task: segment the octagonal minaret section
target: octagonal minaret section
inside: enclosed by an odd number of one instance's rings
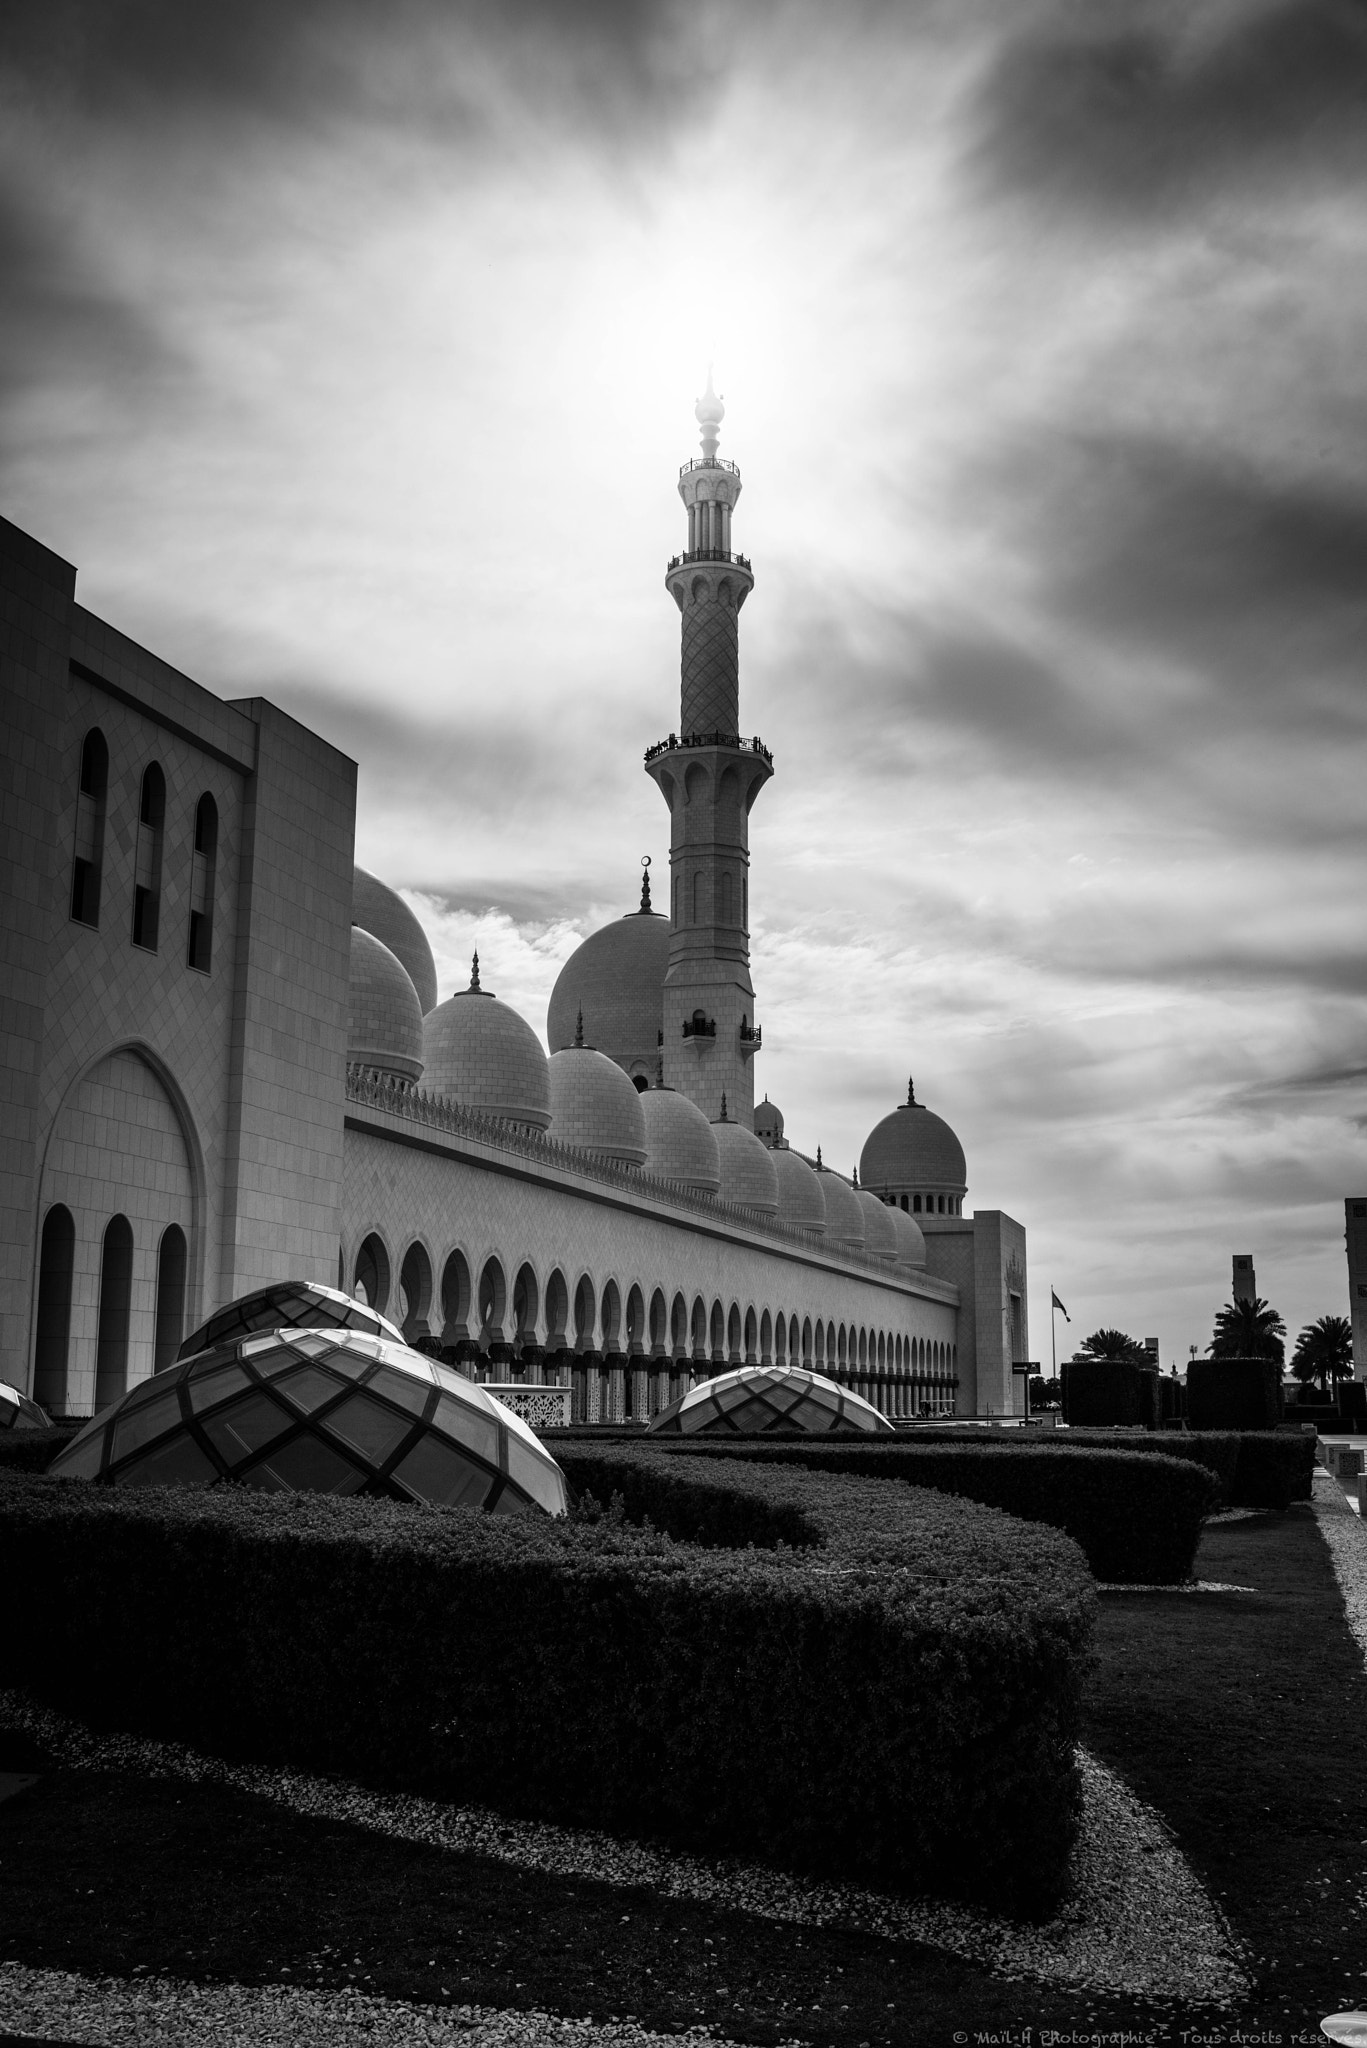
[[[738,616],[754,581],[749,561],[732,549],[732,519],[742,486],[739,469],[716,453],[724,406],[713,391],[710,370],[707,389],[694,411],[702,430],[702,455],[682,466],[678,487],[688,518],[687,548],[667,565],[666,584],[681,613],[681,692],[679,729],[646,753],[646,766],[671,810],[671,951],[664,989],[662,1080],[701,1107],[709,1119],[753,1125],[755,1055],[762,1048],[749,965],[749,810],[772,771],[772,758],[759,740],[740,733]]]

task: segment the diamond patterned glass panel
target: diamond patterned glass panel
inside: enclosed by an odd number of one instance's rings
[[[184,1435],[167,1442],[120,1470],[117,1483],[121,1486],[181,1484],[195,1486],[211,1485],[218,1475],[210,1460],[193,1438]]]
[[[357,1493],[365,1483],[366,1475],[338,1452],[314,1436],[299,1437],[240,1474],[243,1483],[265,1490],[288,1491],[311,1491],[341,1494]]]
[[[498,1461],[498,1426],[494,1416],[472,1408],[470,1403],[448,1394],[439,1396],[433,1423],[439,1429],[467,1445],[474,1454],[496,1467]]]
[[[99,1430],[91,1432],[83,1432],[68,1445],[54,1464],[60,1462],[62,1476],[83,1479],[94,1479],[99,1476],[106,1432]]]
[[[292,1426],[293,1418],[262,1393],[254,1393],[238,1401],[230,1408],[208,1419],[203,1425],[206,1434],[229,1465],[236,1465],[245,1457],[262,1449]]]
[[[328,1414],[325,1424],[327,1431],[360,1452],[369,1466],[382,1466],[412,1429],[412,1421],[396,1415],[362,1393],[353,1394],[339,1409]]]
[[[234,1360],[226,1364],[190,1377],[189,1394],[192,1409],[196,1414],[251,1384],[249,1374]]]
[[[851,1428],[880,1433],[894,1433],[892,1423],[870,1403],[820,1374],[796,1366],[784,1369],[747,1367],[726,1372],[681,1396],[659,1412],[649,1426],[650,1433],[718,1433],[784,1427],[821,1435],[834,1428]]]
[[[125,1402],[120,1418],[112,1431],[111,1459],[121,1459],[163,1433],[181,1419],[178,1384],[163,1386],[156,1401],[146,1401],[131,1407]]]
[[[393,1323],[373,1309],[331,1287],[313,1281],[285,1281],[256,1292],[227,1305],[184,1340],[177,1357],[182,1360],[209,1349],[232,1343],[256,1330],[286,1328],[344,1328],[376,1333],[403,1344],[402,1334]]]
[[[274,1391],[284,1394],[292,1406],[305,1415],[311,1414],[328,1400],[342,1393],[347,1383],[314,1365],[305,1365],[273,1382]]]
[[[416,1415],[421,1415],[432,1393],[430,1380],[412,1376],[381,1365],[366,1385]]]
[[[495,1476],[461,1456],[458,1451],[429,1435],[410,1451],[395,1469],[393,1476],[418,1499],[444,1506],[482,1507],[496,1482]]]

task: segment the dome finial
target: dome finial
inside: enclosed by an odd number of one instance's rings
[[[701,444],[706,462],[715,462],[720,425],[725,415],[724,404],[713,388],[713,366],[709,362],[707,384],[704,395],[695,403],[695,417],[703,430]]]
[[[641,863],[643,872],[642,879],[642,889],[640,907],[640,914],[652,914],[652,909],[650,891],[649,870],[651,863],[651,858],[648,854],[642,857]]]
[[[907,1106],[916,1106],[914,1091],[914,1081],[909,1076],[908,1089]]]
[[[816,1162],[818,1170],[825,1171],[822,1159],[822,1153],[820,1144],[818,1144]]]
[[[573,1045],[580,1048],[584,1047],[584,1024],[582,1007],[578,1009],[576,1029]]]
[[[853,1171],[852,1182],[852,1186],[857,1189],[859,1186],[858,1167],[856,1165]]]
[[[476,949],[473,954],[471,979],[469,987],[471,992],[481,992],[479,969],[479,957]]]
[[[728,1115],[727,1098],[725,1091],[723,1091],[721,1099],[721,1105],[719,1121],[725,1123],[729,1121]]]

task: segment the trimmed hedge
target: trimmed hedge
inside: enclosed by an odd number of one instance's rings
[[[11,1429],[0,1433],[0,1471],[43,1472],[62,1447],[85,1425],[81,1422],[60,1423],[45,1429]]]
[[[1128,1361],[1090,1359],[1066,1361],[1061,1368],[1063,1416],[1070,1426],[1131,1426],[1156,1427],[1160,1419],[1161,1398],[1158,1388],[1158,1375],[1152,1370]]]
[[[86,1719],[207,1748],[564,1822],[653,1835],[683,1845],[1047,1914],[1058,1899],[1077,1819],[1079,1686],[1096,1601],[1079,1551],[1054,1530],[1024,1530],[982,1507],[872,1480],[688,1459],[629,1443],[565,1453],[571,1480],[617,1510],[555,1522],[315,1495],[261,1495],[245,1490],[120,1490],[9,1474],[0,1479],[0,1519],[11,1587],[0,1674]]]
[[[1187,1371],[1188,1417],[1192,1429],[1273,1430],[1283,1418],[1282,1368],[1278,1362],[1269,1359],[1197,1358],[1191,1360]]]
[[[1233,1505],[1275,1508],[1310,1499],[1315,1457],[1315,1438],[1307,1432],[1286,1430],[1276,1432],[1194,1431],[1148,1432],[1133,1430],[1072,1428],[1043,1438],[1019,1430],[947,1432],[934,1438],[931,1448],[947,1444],[969,1444],[997,1453],[1028,1448],[1070,1451],[1085,1449],[1154,1454],[1200,1464],[1213,1474],[1219,1486],[1216,1508]]]
[[[1017,1450],[957,1443],[940,1445],[905,1441],[831,1445],[821,1441],[777,1444],[757,1437],[740,1444],[718,1439],[673,1440],[666,1456],[705,1452],[713,1457],[796,1464],[805,1468],[891,1479],[979,1501],[1028,1522],[1052,1524],[1079,1542],[1097,1579],[1125,1583],[1180,1583],[1190,1577],[1204,1518],[1219,1497],[1216,1482],[1195,1463],[1119,1450],[1059,1449],[1029,1443]]]

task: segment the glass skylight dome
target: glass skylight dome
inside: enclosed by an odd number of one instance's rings
[[[49,1473],[123,1486],[176,1484],[204,1488],[229,1480],[268,1491],[375,1495],[510,1514],[564,1514],[569,1500],[563,1473],[526,1424],[479,1386],[401,1343],[357,1331],[289,1328],[262,1332],[207,1348],[142,1382],[89,1423],[53,1462]]]
[[[0,1380],[0,1430],[36,1428],[46,1429],[51,1426],[49,1417],[41,1406],[5,1381]]]
[[[892,1423],[867,1400],[821,1375],[801,1368],[748,1366],[724,1373],[689,1391],[661,1410],[650,1424],[648,1433],[707,1434],[721,1435],[786,1429],[821,1435],[841,1428],[895,1434]]]
[[[403,1331],[373,1308],[332,1287],[312,1281],[289,1280],[239,1298],[224,1307],[183,1341],[176,1356],[181,1361],[199,1352],[261,1330],[293,1327],[315,1329],[349,1328],[404,1344]]]

